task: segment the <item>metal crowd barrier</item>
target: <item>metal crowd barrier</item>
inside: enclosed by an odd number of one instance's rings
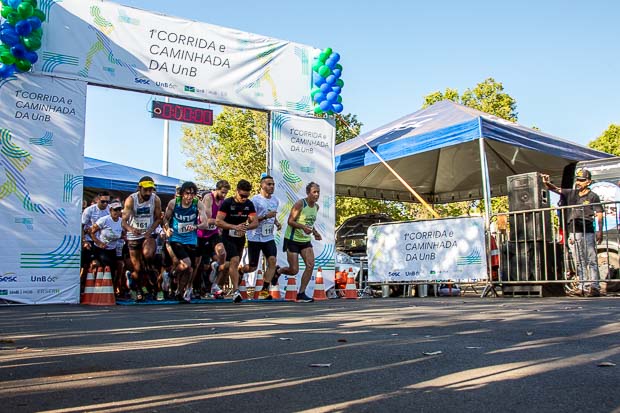
[[[494,214],[491,221],[496,229],[491,235],[495,239],[499,253],[499,263],[489,260],[490,283],[494,288],[499,285],[505,292],[512,286],[538,285],[550,290],[550,294],[568,292],[581,288],[585,280],[580,280],[577,275],[577,259],[574,255],[575,249],[570,247],[571,234],[584,234],[586,230],[585,220],[576,225],[569,224],[570,216],[582,216],[586,206],[564,206]],[[606,202],[600,204],[604,209],[603,226],[603,239],[596,247],[599,276],[599,280],[603,282],[602,288],[609,290],[620,287],[619,270],[620,266],[618,261],[620,241],[619,229],[620,223],[620,202]],[[583,263],[584,272],[591,271],[590,264]]]

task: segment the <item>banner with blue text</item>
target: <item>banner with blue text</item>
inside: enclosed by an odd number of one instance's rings
[[[277,217],[282,224],[282,230],[275,236],[278,247],[278,262],[280,266],[287,266],[286,254],[281,251],[288,217],[295,202],[307,196],[306,187],[311,181],[320,185],[319,211],[314,227],[322,237],[321,241],[312,240],[315,257],[313,280],[319,267],[321,267],[326,289],[334,285],[335,253],[335,174],[334,154],[335,126],[331,120],[303,117],[274,112],[271,121],[271,172],[276,184],[275,194],[280,200],[280,208]],[[299,273],[296,278],[298,287],[305,267],[303,261],[299,256]],[[315,284],[311,282],[307,291],[311,296]],[[286,281],[283,276],[279,282],[285,285]]]
[[[78,303],[80,290],[81,214],[83,183],[83,160],[86,100],[86,83],[77,81],[28,74],[4,79],[0,85],[0,226],[0,300],[27,304],[56,303]]]
[[[46,2],[43,11],[47,13],[40,59],[34,70],[47,74],[74,78],[105,86],[205,100],[218,103],[267,110],[279,110],[308,114],[313,110],[310,95],[311,86],[312,60],[320,51],[312,47],[204,23],[180,19],[99,0],[64,0]]]

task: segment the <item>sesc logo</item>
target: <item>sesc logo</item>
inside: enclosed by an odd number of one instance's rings
[[[150,85],[150,80],[145,78],[136,77],[135,79],[134,77],[134,83],[138,84],[149,85]]]
[[[391,271],[389,272],[388,273],[388,277],[396,278],[401,276],[401,273],[399,272]]]
[[[0,283],[13,283],[17,282],[17,276],[14,274],[16,273],[8,272],[10,273],[5,273],[0,276]]]

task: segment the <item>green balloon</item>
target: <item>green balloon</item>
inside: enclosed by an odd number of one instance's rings
[[[8,52],[4,52],[0,54],[0,61],[5,64],[8,65],[14,64],[16,61],[16,59],[10,51]]]
[[[10,12],[6,18],[6,19],[11,25],[15,25],[17,22],[21,20],[21,17],[20,17],[18,12],[17,11],[14,11]]]
[[[344,83],[342,79],[338,79],[336,82],[336,85],[342,88],[344,85]]]
[[[28,3],[23,2],[17,7],[17,11],[22,19],[25,19],[32,16],[34,11],[34,9],[32,5]]]
[[[38,17],[41,21],[42,22],[44,22],[46,20],[46,16],[44,12],[37,8],[37,9],[34,10],[33,15],[34,17]]]
[[[330,49],[329,47],[327,48],[322,52],[326,57],[327,58],[331,55],[333,51],[331,47]]]
[[[29,37],[24,37],[22,38],[22,42],[27,49],[31,51],[35,51],[39,49],[41,46],[41,39],[35,37],[27,36]]]
[[[22,3],[29,3],[34,8],[38,7],[37,6],[37,1],[35,0],[22,0]]]
[[[335,69],[340,69],[342,71],[343,68],[342,65],[338,64],[336,64],[334,68]]]
[[[9,14],[17,11],[8,5],[3,5],[1,9],[0,10],[0,15],[4,18],[8,18]]]
[[[320,89],[317,87],[316,87],[312,89],[311,93],[311,97],[314,98],[314,95],[320,92]]]
[[[312,67],[313,72],[318,72],[319,68],[324,64],[319,61],[317,61]]]
[[[338,103],[342,103],[342,99],[343,100],[341,96],[339,95],[338,94],[337,101]]]
[[[15,66],[19,72],[26,72],[30,70],[32,66],[31,62],[25,59],[20,59],[15,62]]]
[[[32,16],[33,16],[34,11],[35,9],[31,4],[26,2],[22,2],[17,8],[17,11],[21,18],[22,19],[26,19]]]
[[[10,47],[8,45],[1,43],[0,44],[0,55],[4,53],[10,53]]]
[[[322,65],[319,69],[318,74],[324,78],[325,78],[331,74],[331,70],[328,66],[324,65]]]
[[[314,109],[314,114],[318,115],[323,113],[322,109],[317,105]]]
[[[327,59],[328,55],[327,57],[324,53],[321,53],[318,57],[318,62],[322,65],[324,64]]]
[[[42,38],[43,32],[41,28],[35,30],[30,33],[29,37],[37,37],[35,38],[41,39]]]

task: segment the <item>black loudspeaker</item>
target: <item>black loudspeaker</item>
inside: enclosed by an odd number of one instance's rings
[[[522,174],[507,177],[508,198],[510,215],[509,219],[510,227],[510,241],[553,241],[553,234],[550,211],[515,213],[513,212],[546,208],[550,207],[549,193],[542,181],[541,173],[536,172]]]
[[[552,242],[544,243],[540,241],[520,242],[514,242],[510,241],[501,246],[501,255],[500,278],[503,281],[532,282],[563,280],[564,266],[563,251],[561,246]]]

